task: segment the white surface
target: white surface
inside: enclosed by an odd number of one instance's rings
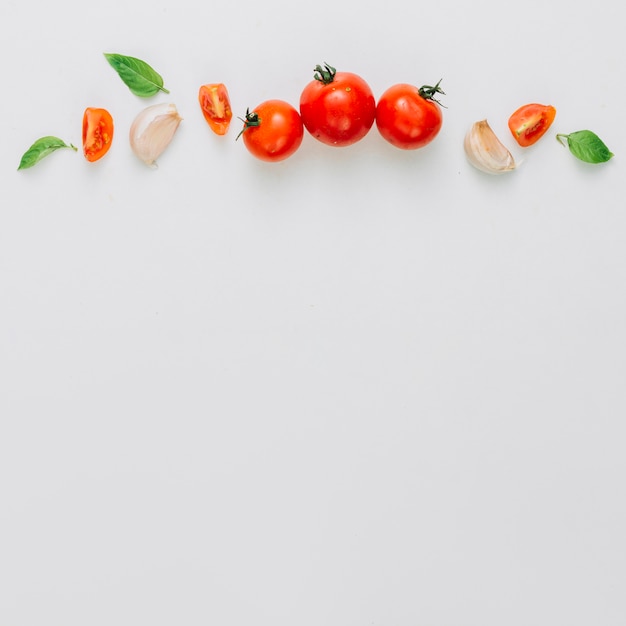
[[[0,624],[10,626],[264,625],[279,626],[623,626],[626,620],[625,457],[626,374],[624,44],[615,2],[441,3],[318,3],[304,7],[280,0],[215,4],[200,2],[29,3],[5,0],[0,7],[0,49],[2,53],[0,270]],[[296,102],[315,65],[324,61],[364,76],[377,95],[394,82],[432,83],[443,77],[445,126],[434,144],[414,154],[386,146],[375,130],[358,146],[335,150],[306,137],[300,152],[281,165],[256,162],[231,132],[222,140],[211,133],[197,108],[196,91],[203,82],[224,81],[238,116],[270,96]],[[131,94],[104,60],[103,51],[142,57],[161,73],[172,94],[148,101],[174,101],[185,119],[155,172],[133,158],[126,139],[129,124],[145,103]],[[524,165],[510,177],[490,178],[470,168],[462,152],[462,137],[471,123],[485,117],[511,149],[505,120],[519,105],[533,101],[552,103],[559,112],[549,135],[524,154]],[[57,152],[29,171],[15,172],[21,155],[35,138],[52,133],[78,145],[84,107],[104,106],[116,119],[116,137],[109,155],[94,165],[69,151]],[[617,157],[598,168],[578,163],[553,135],[585,128],[598,132]]]

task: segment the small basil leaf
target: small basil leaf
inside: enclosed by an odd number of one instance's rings
[[[108,62],[116,71],[122,80],[129,88],[132,93],[140,97],[150,97],[160,91],[166,93],[170,92],[163,87],[163,79],[152,67],[142,60],[129,56],[111,53],[105,53],[104,55]]]
[[[70,148],[77,152],[77,148],[71,144],[67,144],[59,138],[52,136],[45,136],[35,141],[29,149],[24,153],[18,166],[18,170],[26,169],[31,167],[56,150],[63,148]]]
[[[558,134],[557,139],[563,143],[563,139],[567,139],[567,145],[574,156],[579,159],[585,162],[594,164],[606,162],[611,159],[614,155],[597,135],[591,131],[587,130],[582,130],[571,133],[568,135]]]

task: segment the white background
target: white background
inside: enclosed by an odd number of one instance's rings
[[[510,3],[320,2],[308,6],[282,0],[211,3],[194,0],[91,3],[4,0],[0,8],[1,89],[0,146],[0,610],[1,626],[623,626],[626,622],[625,378],[626,374],[624,48],[619,4],[608,0]],[[395,150],[373,132],[351,148],[329,148],[306,136],[299,153],[281,164],[260,163],[236,139],[238,120],[223,139],[211,133],[196,103],[201,83],[225,82],[237,117],[269,97],[296,103],[316,64],[324,62],[365,77],[377,97],[394,82],[432,84],[443,77],[444,127],[435,142],[417,153]],[[108,108],[117,122],[113,147],[103,160],[91,164],[70,150],[56,152],[30,170],[16,172],[20,157],[38,136],[56,135],[79,146],[82,114],[87,105]],[[154,171],[133,157],[126,138],[131,121],[144,105],[174,101],[185,121]],[[471,168],[463,157],[462,138],[472,122],[485,118],[523,165],[511,175],[491,178]],[[144,101],[132,95],[103,57],[104,51],[138,56],[160,71],[171,93]],[[554,127],[537,145],[522,152],[507,134],[506,119],[518,106],[535,101],[556,106]],[[555,134],[589,128],[602,137],[617,157],[605,165],[583,165],[555,140]]]

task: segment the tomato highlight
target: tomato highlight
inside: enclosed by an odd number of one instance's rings
[[[442,126],[442,117],[441,104],[434,98],[438,94],[444,94],[439,85],[440,81],[434,86],[423,86],[419,88],[410,84],[402,83],[391,86],[381,95],[376,108],[376,125],[379,132],[384,139],[395,147],[406,150],[412,150],[424,147],[436,137]]]
[[[228,92],[226,86],[221,83],[204,84],[199,88],[198,99],[204,118],[213,132],[220,136],[225,135],[228,131],[232,117],[232,111]]]
[[[516,110],[510,117],[508,121],[508,126],[514,138],[521,147],[527,147],[537,142],[548,130],[555,118],[556,114],[556,110],[554,106],[531,103],[523,106]]]
[[[261,103],[251,113],[249,109],[243,121],[244,125],[237,138],[242,137],[245,146],[251,154],[262,161],[273,162],[281,161],[293,155],[298,149],[303,141],[304,131],[302,120],[297,110],[290,104],[281,100],[273,99]]]
[[[323,67],[319,65],[314,69],[314,80],[307,84],[301,93],[300,102],[300,113],[304,127],[314,138],[327,145],[335,147],[343,147],[351,145],[362,139],[368,133],[374,122],[376,105],[372,91],[367,82],[357,75],[349,72],[338,72],[331,66],[325,63]]]
[[[83,152],[86,159],[90,162],[94,162],[102,158],[109,151],[113,139],[114,129],[114,125],[112,116],[106,109],[89,107],[84,111],[82,127],[82,134]]]

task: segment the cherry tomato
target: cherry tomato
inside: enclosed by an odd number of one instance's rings
[[[261,160],[273,162],[284,160],[296,152],[302,143],[304,132],[302,121],[298,111],[290,104],[281,100],[273,99],[261,103],[251,112],[247,110],[244,122],[244,126],[238,137],[242,135],[245,146],[251,154]]]
[[[323,143],[332,146],[341,147],[353,144],[360,140],[368,133],[374,122],[375,116],[375,100],[370,87],[360,76],[347,72],[337,72],[335,68],[324,63],[324,67],[316,66],[314,73],[314,80],[307,84],[301,94],[300,103],[300,112],[304,126],[311,135]]]
[[[91,162],[97,161],[107,153],[112,143],[114,131],[114,123],[111,115],[107,110],[100,108],[87,108],[84,113],[83,117],[82,132],[83,152],[86,159]]]
[[[227,89],[225,85],[221,83],[210,84],[202,85],[199,90],[198,99],[203,115],[213,132],[219,135],[226,135],[232,118],[232,111],[229,97]]]
[[[509,119],[508,124],[510,130],[517,143],[522,147],[526,147],[534,144],[544,135],[554,120],[556,115],[556,110],[553,106],[531,103],[521,107],[514,112]]]
[[[440,80],[434,87],[428,86],[417,87],[409,84],[402,83],[391,86],[381,95],[376,108],[376,125],[383,138],[397,148],[408,150],[418,149],[430,143],[438,134],[442,125],[442,115],[440,104],[435,98],[436,93],[445,93],[439,88]]]

